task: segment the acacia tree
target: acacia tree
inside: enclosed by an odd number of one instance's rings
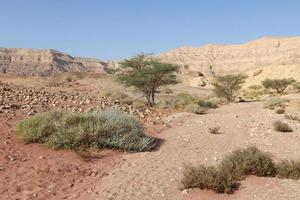
[[[242,85],[245,81],[248,76],[243,74],[239,74],[235,75],[234,74],[231,74],[227,75],[223,75],[215,76],[213,81],[212,84],[214,87],[213,91],[214,91],[217,96],[226,98],[227,101],[230,102],[234,101],[234,99],[237,91],[238,92],[242,87]]]
[[[266,80],[262,81],[262,84],[266,89],[270,89],[274,90],[277,94],[281,94],[286,90],[288,86],[295,82],[295,80],[291,78],[287,79],[264,79]]]
[[[117,75],[117,79],[122,83],[128,86],[132,86],[143,93],[145,96],[149,105],[154,107],[155,103],[155,95],[160,86],[166,85],[175,84],[179,82],[177,78],[176,72],[179,70],[179,66],[172,64],[163,62],[149,55],[144,54],[140,54],[130,59],[127,59],[120,63],[121,68],[121,72]]]

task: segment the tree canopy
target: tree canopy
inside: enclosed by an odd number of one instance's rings
[[[179,66],[169,63],[163,62],[149,55],[144,54],[140,54],[132,58],[127,59],[120,63],[121,67],[121,72],[117,75],[117,79],[122,83],[128,86],[132,86],[143,93],[145,96],[149,105],[154,107],[155,103],[155,95],[160,86],[174,84],[179,83],[176,73],[178,70]]]

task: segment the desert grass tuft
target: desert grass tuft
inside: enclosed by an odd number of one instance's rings
[[[293,132],[293,129],[289,127],[290,126],[286,123],[279,121],[275,121],[273,124],[275,130],[281,132]]]

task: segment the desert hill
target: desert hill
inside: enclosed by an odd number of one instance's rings
[[[48,76],[59,73],[66,72],[91,72],[106,73],[109,71],[107,67],[107,63],[97,59],[85,58],[77,57],[73,57],[65,53],[50,49],[44,50],[32,49],[10,48],[0,48],[0,73],[7,74],[27,76]]]
[[[175,63],[181,65],[184,79],[189,82],[190,85],[202,85],[203,77],[209,77],[215,74],[231,73],[242,72],[247,73],[250,77],[249,81],[259,81],[267,77],[293,77],[300,80],[300,37],[292,37],[282,38],[267,37],[248,42],[244,44],[232,45],[208,45],[201,47],[184,47],[175,49],[165,53],[160,54],[159,57],[166,61]]]

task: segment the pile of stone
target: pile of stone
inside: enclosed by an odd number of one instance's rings
[[[145,119],[149,117],[157,117],[157,113],[154,114],[154,111],[147,108],[135,108],[128,104],[122,103],[118,100],[112,100],[105,97],[98,97],[85,95],[81,95],[69,93],[62,91],[50,91],[46,88],[29,88],[0,83],[0,115],[16,115],[16,112],[20,111],[24,112],[28,115],[32,115],[36,113],[56,108],[61,109],[68,111],[75,112],[91,112],[97,110],[101,110],[111,108],[119,109],[125,112],[136,115],[141,119]]]

